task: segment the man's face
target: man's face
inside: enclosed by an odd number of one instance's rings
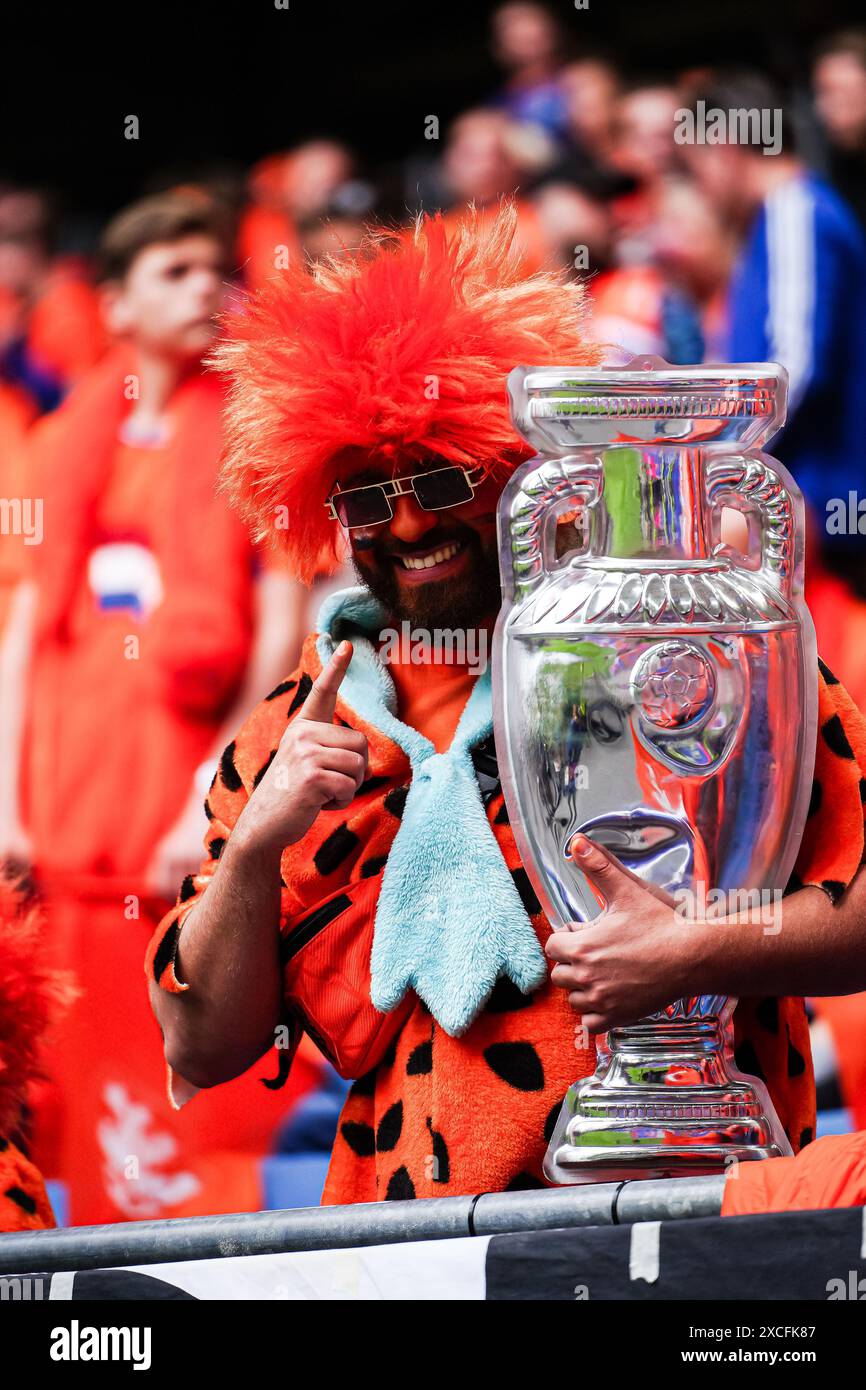
[[[732,143],[715,145],[686,144],[680,147],[680,152],[689,173],[712,206],[722,215],[738,219],[747,217],[754,209],[755,199],[750,187],[748,175],[752,155],[742,146]]]
[[[502,485],[486,478],[475,490],[473,498],[457,506],[433,512],[423,510],[413,495],[391,498],[393,518],[379,525],[349,531],[352,556],[358,576],[397,621],[408,620],[414,628],[476,627],[497,614],[501,599],[495,513]],[[369,464],[360,469],[339,471],[340,488],[359,486],[447,466],[442,460],[421,463],[403,460],[395,467]]]
[[[110,328],[120,336],[131,338],[142,347],[181,362],[197,361],[208,350],[216,333],[214,317],[220,308],[224,267],[221,248],[218,242],[206,235],[195,234],[171,243],[160,243],[147,247],[135,258],[122,283],[111,288],[107,297],[107,316]]]
[[[866,70],[852,53],[827,54],[816,65],[814,76],[815,99],[819,115],[832,141],[844,149],[861,148],[866,138]]]

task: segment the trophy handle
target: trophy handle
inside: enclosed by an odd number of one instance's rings
[[[517,486],[505,498],[510,539],[506,554],[510,564],[513,595],[518,601],[526,597],[556,565],[552,544],[552,524],[573,502],[585,508],[596,502],[602,493],[603,472],[600,460],[595,455],[543,461],[515,480]]]
[[[746,513],[755,512],[760,522],[762,561],[761,572],[784,596],[792,596],[796,568],[797,516],[795,501],[785,479],[760,455],[730,455],[713,459],[706,466],[706,494],[709,505],[716,510],[727,504]],[[722,548],[721,541],[714,549],[714,553]]]

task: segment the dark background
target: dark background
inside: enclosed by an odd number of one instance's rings
[[[221,5],[200,0],[131,0],[110,5],[52,3],[5,16],[2,62],[0,176],[58,189],[68,209],[102,216],[124,204],[150,183],[226,165],[248,165],[262,155],[320,133],[343,137],[371,166],[386,166],[424,145],[424,118],[435,113],[443,125],[499,85],[500,75],[489,48],[489,17],[495,3],[443,0],[432,2],[290,0],[289,10],[275,10],[273,0],[233,0]],[[756,64],[790,85],[806,77],[811,50],[822,35],[864,18],[863,0],[723,0],[589,0],[589,10],[577,11],[569,0],[556,4],[576,56],[600,50],[633,75],[664,75],[694,64]],[[140,117],[140,140],[124,139],[124,116]]]

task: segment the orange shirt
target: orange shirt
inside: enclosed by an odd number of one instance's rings
[[[438,754],[444,752],[450,747],[459,719],[479,672],[478,668],[462,663],[396,661],[392,659],[387,666],[396,687],[399,719],[431,740]]]

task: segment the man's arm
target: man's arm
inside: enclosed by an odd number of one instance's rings
[[[351,644],[343,643],[314,683],[303,705],[284,733],[271,764],[231,829],[206,892],[192,907],[172,941],[168,932],[149,955],[151,1002],[163,1031],[167,1062],[186,1080],[199,1087],[213,1086],[241,1074],[272,1044],[280,1013],[282,991],[279,952],[280,862],[283,849],[305,836],[321,810],[348,806],[366,774],[367,753],[364,735],[332,723],[339,686],[352,657]]]
[[[866,870],[860,869],[838,903],[832,906],[824,890],[811,886],[785,897],[769,912],[764,908],[711,920],[688,920],[629,874],[613,856],[580,836],[572,848],[577,862],[608,904],[599,917],[568,932],[553,932],[546,946],[548,958],[555,963],[551,980],[569,991],[569,1000],[592,1033],[633,1022],[679,997],[713,993],[740,996],[833,995],[866,990]]]

